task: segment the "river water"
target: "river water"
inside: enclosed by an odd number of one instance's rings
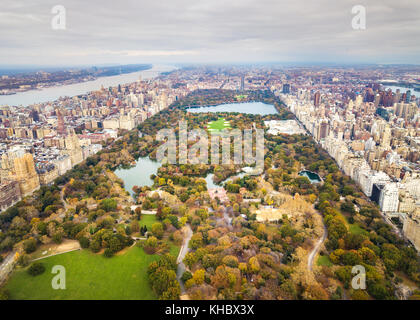
[[[0,95],[0,106],[6,105],[13,106],[26,106],[37,103],[42,103],[56,100],[61,97],[67,96],[71,97],[87,93],[91,91],[99,90],[102,86],[106,88],[113,86],[121,85],[137,81],[140,77],[143,79],[150,79],[156,77],[161,73],[170,71],[176,69],[174,66],[164,65],[153,65],[151,69],[130,73],[106,77],[97,78],[96,80],[66,85],[45,88],[40,90],[32,90],[11,95]]]
[[[417,97],[415,98],[420,98],[420,92],[418,91],[414,91],[414,88],[403,87],[397,86],[388,85],[384,85],[385,89],[386,90],[390,89],[395,93],[397,89],[399,89],[401,94],[405,93],[409,90],[411,91],[411,95],[415,95]]]

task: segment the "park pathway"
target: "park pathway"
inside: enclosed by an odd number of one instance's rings
[[[17,251],[13,251],[8,255],[0,265],[0,285],[6,280],[8,276],[13,270],[13,268],[16,262],[15,258],[16,256]]]
[[[189,243],[193,234],[193,232],[190,226],[191,225],[186,225],[184,231],[184,237],[183,244],[181,248],[176,262],[177,262],[178,266],[177,267],[177,277],[178,281],[180,284],[181,291],[181,295],[185,293],[185,288],[181,278],[186,269],[186,267],[183,261],[186,255],[189,251]]]
[[[315,258],[319,252],[321,248],[327,237],[328,233],[327,229],[324,223],[322,221],[323,225],[323,230],[324,230],[323,234],[319,240],[317,242],[315,246],[308,256],[308,267],[309,271],[312,271]],[[320,213],[316,213],[318,214],[322,217],[320,218],[323,219],[322,215]]]

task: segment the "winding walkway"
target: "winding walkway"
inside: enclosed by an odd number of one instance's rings
[[[327,237],[328,233],[327,229],[324,223],[322,221],[324,231],[322,236],[317,242],[315,246],[308,256],[308,268],[311,272],[312,271],[315,258],[319,252],[321,248]],[[318,213],[321,217],[322,220],[322,215]]]
[[[0,263],[0,286],[6,280],[8,276],[13,270],[13,268],[16,262],[16,259],[15,259],[17,251],[13,251],[6,257],[2,263]]]
[[[178,265],[177,268],[177,278],[180,285],[181,290],[181,294],[185,294],[185,288],[181,278],[186,269],[185,265],[183,261],[186,255],[189,251],[189,243],[193,234],[192,230],[190,226],[191,225],[186,225],[184,231],[185,231],[184,235],[185,235],[183,242],[183,244],[180,250],[178,257],[176,261]]]

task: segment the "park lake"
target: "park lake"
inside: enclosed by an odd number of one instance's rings
[[[307,177],[312,184],[316,183],[320,183],[322,181],[319,175],[313,172],[306,170],[304,170],[298,173],[300,174],[298,175],[302,176]]]
[[[140,187],[145,186],[152,186],[154,181],[149,177],[153,174],[156,174],[158,169],[161,165],[159,162],[149,159],[149,157],[140,157],[136,162],[135,166],[131,167],[127,169],[123,168],[119,168],[114,172],[118,177],[124,181],[124,187],[132,196],[134,193],[132,189],[135,185]]]
[[[236,103],[222,104],[214,106],[192,107],[185,109],[189,112],[194,113],[212,113],[223,112],[242,113],[247,114],[264,115],[275,114],[278,112],[273,105],[260,102],[248,102],[244,103]]]

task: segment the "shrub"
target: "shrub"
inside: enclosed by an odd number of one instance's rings
[[[163,236],[164,232],[162,223],[157,222],[152,225],[152,230],[151,230],[154,236],[155,236],[159,239],[161,239]]]
[[[143,247],[145,252],[149,254],[154,254],[158,249],[158,240],[156,237],[152,236],[151,236],[144,242]]]
[[[58,232],[59,233],[55,233],[52,237],[52,239],[56,244],[60,244],[62,241],[62,237],[63,237],[62,233]]]
[[[101,244],[99,240],[95,239],[91,241],[89,246],[92,252],[96,253],[100,251],[101,247]]]
[[[102,200],[100,204],[100,208],[106,211],[106,212],[115,211],[117,207],[117,201],[114,199],[108,199],[110,198]]]
[[[42,263],[36,262],[29,267],[28,272],[30,275],[35,276],[39,275],[45,272],[45,267]]]
[[[132,222],[131,220],[130,227],[131,233],[136,233],[140,231],[140,227],[139,222],[138,220],[133,220]]]
[[[191,272],[187,271],[185,271],[182,276],[181,279],[184,283],[190,279],[192,278],[192,276]]]
[[[226,255],[228,256],[223,257],[222,262],[223,263],[228,266],[233,268],[237,268],[239,263],[237,258],[236,257],[231,255]]]
[[[86,248],[88,248],[90,244],[90,243],[89,239],[85,237],[81,237],[79,240],[80,246],[85,249]]]
[[[4,300],[8,300],[9,298],[9,293],[5,290],[0,290],[0,301]]]
[[[24,251],[28,254],[29,254],[35,251],[36,249],[36,240],[32,238],[25,240],[23,244]]]
[[[28,265],[29,263],[29,259],[28,255],[24,254],[23,254],[19,256],[17,262],[18,265],[24,267]]]
[[[113,252],[111,249],[107,248],[104,250],[104,254],[103,255],[108,258],[112,257],[114,253]]]

